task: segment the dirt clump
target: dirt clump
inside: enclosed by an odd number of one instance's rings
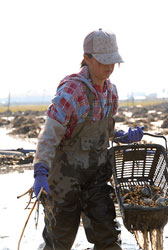
[[[15,155],[11,154],[8,155],[4,154],[0,154],[0,174],[6,173],[13,172],[17,170],[17,171],[22,172],[25,170],[23,169],[33,169],[33,163],[34,155],[35,153],[33,152],[32,152],[25,154],[19,154]]]
[[[115,117],[115,121],[118,122],[125,122],[123,121],[127,120],[126,116],[123,114],[119,115],[116,115]]]
[[[4,118],[0,118],[0,128],[2,126],[6,126],[10,124],[10,121],[9,120]]]
[[[132,113],[132,117],[134,118],[138,118],[143,117],[144,118],[148,116],[148,112],[147,108],[137,107],[133,109]]]
[[[165,118],[165,119],[162,124],[161,127],[164,128],[168,128],[168,118]]]
[[[23,135],[28,138],[37,138],[41,130],[41,127],[45,120],[43,117],[30,116],[26,115],[28,116],[20,115],[20,116],[18,115],[14,117],[14,118],[11,122],[12,132],[11,130],[10,134],[15,135]]]
[[[1,155],[0,153],[0,165],[18,165],[32,163],[33,161],[34,153],[30,152],[32,153],[29,153],[25,155]]]

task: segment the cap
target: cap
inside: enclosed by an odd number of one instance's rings
[[[119,53],[115,34],[110,32],[104,31],[101,29],[98,30],[90,33],[89,33],[84,40],[83,46],[84,52],[85,53],[91,54],[97,61],[103,64],[108,64],[121,63],[123,62],[122,58]]]

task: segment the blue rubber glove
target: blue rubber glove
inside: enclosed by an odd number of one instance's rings
[[[34,192],[36,196],[37,197],[39,193],[41,188],[43,187],[48,194],[50,193],[49,188],[48,181],[47,176],[48,178],[49,169],[41,163],[36,163],[34,166],[34,175],[35,181],[33,186]]]
[[[135,129],[133,129],[130,127],[127,133],[123,131],[120,131],[122,130],[116,132],[115,137],[122,137],[117,140],[118,141],[124,143],[130,143],[137,142],[141,140],[143,136],[143,131],[144,127],[138,127]],[[115,142],[115,139],[114,140]]]

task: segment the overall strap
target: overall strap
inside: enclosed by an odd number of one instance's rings
[[[71,78],[74,80],[79,80],[77,81],[83,82],[86,87],[86,93],[90,107],[89,113],[88,114],[83,123],[78,124],[78,129],[75,128],[72,134],[70,139],[67,139],[63,141],[63,145],[60,146],[72,146],[75,142],[77,137],[78,137],[88,121],[90,122],[92,120],[93,112],[93,103],[95,96],[90,86],[90,84],[87,79],[83,78],[75,77]],[[58,148],[59,150],[59,147]]]

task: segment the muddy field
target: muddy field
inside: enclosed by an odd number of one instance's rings
[[[25,140],[31,140],[33,139],[37,141],[37,138],[40,131],[45,121],[45,113],[41,112],[33,112],[31,111],[21,112],[20,111],[16,113],[0,113],[0,128],[6,128],[8,138],[10,137],[9,136],[15,140],[20,139],[27,141]],[[34,151],[36,150],[25,150],[22,148],[13,148],[17,151],[6,150],[4,153],[4,151],[0,151],[0,173],[7,173],[15,171],[22,172],[26,169],[31,169],[33,168],[32,164],[34,156]],[[3,148],[2,144],[0,148]]]
[[[33,169],[33,161],[35,150],[19,147],[20,148],[8,146],[5,153],[2,152],[4,140],[7,140],[12,137],[16,141],[21,139],[24,141],[32,141],[36,143],[38,135],[45,121],[45,113],[39,112],[25,111],[27,112],[18,112],[14,114],[10,113],[0,113],[0,131],[5,128],[6,138],[8,139],[1,139],[0,160],[0,164],[1,190],[7,185],[2,202],[0,205],[1,213],[1,225],[6,225],[12,222],[12,225],[16,225],[14,219],[16,220],[19,227],[19,231],[16,238],[15,226],[10,228],[4,226],[0,231],[0,237],[1,241],[0,245],[0,249],[7,250],[15,250],[23,224],[26,219],[24,208],[26,200],[16,201],[16,196],[25,191],[27,187],[22,188],[27,183],[28,188],[32,184],[33,178],[33,171],[28,171]],[[159,105],[142,107],[121,107],[116,118],[116,128],[127,131],[128,127],[145,126],[144,131],[157,135],[164,135],[168,140],[168,103],[164,103]],[[37,249],[37,247],[42,241],[41,233],[43,226],[43,212],[41,209],[41,224],[36,232],[34,229],[33,219],[31,219],[22,243],[23,249]],[[139,249],[132,234],[126,230],[122,223],[121,217],[117,216],[121,224],[122,230],[122,246],[124,250],[135,250]],[[83,227],[79,227],[78,235],[72,249],[77,250],[82,250],[92,246],[87,241],[84,232]],[[164,144],[164,140],[155,139],[144,136],[142,142],[147,143],[155,142]],[[164,233],[164,249],[167,249],[168,229],[167,231],[168,225],[166,225]],[[16,218],[13,218],[13,212],[15,211]],[[12,189],[7,186],[9,182]],[[19,202],[24,202],[20,204]]]
[[[127,130],[130,126],[134,128],[137,126],[145,126],[144,131],[152,133],[156,135],[161,135],[168,136],[168,103],[163,103],[157,105],[141,107],[120,107],[118,113],[116,117],[116,128],[119,129]],[[4,113],[0,113],[0,128],[6,127],[8,135],[26,140],[31,139],[37,139],[39,133],[45,121],[45,112],[32,111],[28,110],[24,112],[19,111],[15,113],[8,112]],[[21,172],[25,169],[32,169],[32,165],[34,154],[34,152],[26,152],[19,148],[18,152],[5,154],[0,153],[0,173],[5,173],[16,170]],[[144,137],[142,141],[144,143],[148,142],[149,143],[151,142],[151,138]]]

